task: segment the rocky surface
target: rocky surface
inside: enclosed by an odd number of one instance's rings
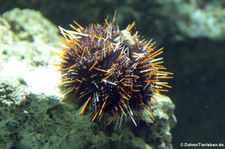
[[[56,72],[52,66],[56,59],[53,53],[59,46],[60,40],[58,34],[58,29],[38,12],[29,10],[29,9],[21,11],[20,9],[14,9],[3,14],[0,18],[0,35],[1,33],[0,42],[0,59],[1,63],[0,68],[0,72],[1,80],[9,80],[13,79],[16,80],[12,83],[21,83],[21,82],[30,87],[32,92],[43,92],[52,94],[56,94],[56,89],[51,87],[57,84],[57,75],[60,76]],[[32,17],[32,19],[29,18]]]
[[[164,41],[174,41],[184,40],[190,38],[201,38],[203,37],[215,40],[220,40],[224,38],[225,32],[224,30],[225,4],[223,0],[158,0],[144,1],[127,0],[123,1],[117,0],[112,1],[110,0],[105,1],[101,0],[87,0],[83,2],[76,0],[72,1],[68,0],[60,1],[53,1],[47,0],[44,2],[37,0],[33,0],[29,3],[25,0],[18,1],[3,1],[0,7],[2,12],[13,8],[16,6],[20,8],[28,8],[37,9],[54,22],[63,26],[67,26],[70,21],[75,20],[84,24],[88,24],[91,22],[99,22],[105,19],[107,15],[113,16],[114,12],[117,11],[117,20],[121,26],[126,27],[126,25],[134,21],[137,23],[138,30],[150,38],[156,38],[161,39]]]
[[[89,116],[79,116],[77,112],[77,107],[70,104],[61,103],[53,96],[48,96],[41,94],[34,94],[29,91],[25,90],[27,88],[20,86],[14,87],[2,82],[0,88],[0,96],[1,100],[0,111],[0,147],[7,149],[10,148],[24,149],[29,148],[50,148],[54,149],[57,148],[73,148],[77,149],[84,148],[103,148],[107,149],[114,148],[134,148],[141,149],[172,148],[171,139],[170,128],[174,126],[176,120],[173,114],[174,106],[168,97],[161,96],[159,102],[165,111],[160,110],[155,113],[156,118],[155,123],[149,123],[149,126],[143,123],[137,126],[132,126],[132,122],[128,124],[124,127],[114,132],[101,128],[97,123],[91,122]]]
[[[168,148],[172,148],[171,140],[172,138],[170,130],[175,125],[176,121],[174,114],[174,105],[168,97],[159,95],[155,95],[159,102],[158,108],[155,112],[155,122],[150,121],[147,117],[140,121],[138,127],[133,126],[129,121],[121,129],[114,131],[104,128],[96,122],[91,122],[89,116],[79,116],[77,112],[79,108],[72,104],[59,102],[59,90],[55,87],[58,83],[60,74],[51,65],[57,61],[57,56],[51,52],[60,49],[60,41],[57,28],[37,11],[26,9],[22,10],[18,9],[14,9],[6,12],[0,16],[0,71],[0,148],[8,149],[9,148],[19,149],[40,148],[78,148],[76,149],[85,148],[131,148],[142,149],[146,148],[151,149]],[[147,121],[147,125],[142,121]]]

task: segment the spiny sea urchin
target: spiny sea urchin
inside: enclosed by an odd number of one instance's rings
[[[115,122],[116,126],[120,126],[126,117],[130,117],[134,124],[137,125],[135,118],[136,116],[140,116],[142,110],[147,111],[151,117],[155,99],[153,95],[162,91],[166,91],[163,87],[171,88],[167,83],[159,80],[172,78],[170,72],[164,71],[167,69],[161,64],[163,63],[162,58],[157,58],[157,56],[163,53],[163,47],[155,51],[155,42],[141,40],[137,32],[134,35],[131,31],[135,24],[134,22],[128,26],[125,30],[120,30],[118,25],[115,24],[114,19],[111,23],[106,19],[104,25],[96,24],[91,24],[85,28],[81,26],[76,22],[75,23],[77,27],[70,25],[74,30],[67,30],[59,27],[61,33],[64,37],[65,45],[61,54],[59,54],[61,59],[60,67],[61,75],[61,83],[60,85],[62,92],[65,96],[64,101],[71,101],[82,105],[79,114],[82,115],[91,113],[92,121],[96,119],[103,120],[108,124]]]

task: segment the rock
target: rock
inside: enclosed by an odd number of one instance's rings
[[[34,11],[28,9],[24,9],[22,12],[21,10],[16,8],[11,11],[6,12],[1,16],[8,22],[11,33],[12,31],[15,35],[13,40],[22,41],[27,41],[29,42],[42,44],[43,43],[47,43],[50,45],[57,45],[58,43],[58,37],[57,32],[58,34],[58,29],[49,21],[45,18],[43,16],[40,12]]]
[[[97,123],[91,122],[89,116],[80,116],[77,111],[77,107],[72,104],[62,103],[53,96],[47,96],[43,94],[36,94],[32,93],[21,86],[16,87],[5,83],[0,83],[0,96],[1,100],[0,109],[0,117],[1,115],[0,124],[0,146],[6,148],[10,148],[14,147],[19,148],[72,148],[78,149],[83,148],[121,148],[135,148],[139,149],[148,148],[154,149],[159,148],[163,149],[166,148],[172,148],[170,130],[174,125],[176,121],[173,114],[174,106],[168,97],[157,95],[161,107],[155,113],[155,123],[149,123],[149,126],[143,123],[136,127],[131,124],[125,127],[109,135],[106,130],[98,126]]]
[[[0,56],[1,63],[0,68],[0,72],[1,80],[8,80],[15,79],[12,83],[22,82],[28,86],[29,86],[32,92],[40,92],[48,94],[54,94],[58,91],[53,87],[58,84],[57,80],[58,80],[59,73],[56,72],[52,66],[56,60],[56,56],[52,52],[56,50],[59,44],[59,40],[58,31],[56,27],[50,22],[41,15],[41,13],[31,10],[27,9],[23,10],[17,9],[12,9],[14,10],[4,13],[0,18],[1,23],[0,27],[1,31],[0,50],[1,55]]]
[[[3,1],[0,7],[0,12],[8,9],[12,9],[15,5],[20,8],[28,8],[37,9],[54,22],[63,26],[67,25],[69,21],[75,20],[83,23],[86,25],[94,21],[102,21],[107,15],[112,16],[116,10],[117,12],[117,21],[121,26],[126,27],[126,25],[134,21],[136,22],[138,29],[141,33],[150,38],[156,38],[164,40],[167,42],[168,40],[177,41],[184,40],[190,38],[207,38],[217,40],[224,39],[225,30],[224,19],[225,16],[224,1],[209,1],[201,0],[195,1],[173,0],[168,1],[162,0],[143,1],[141,2],[133,0],[127,0],[122,2],[118,0],[112,1],[106,1],[86,0],[85,2],[75,1],[52,1],[48,0],[44,2],[40,2],[39,0],[32,0],[32,2],[27,3],[27,1],[22,0],[15,2]],[[20,35],[25,37],[28,35]]]
[[[15,9],[3,14],[0,18],[0,40],[0,61],[1,59],[0,71],[0,148],[8,149],[9,148],[25,149],[30,148],[46,148],[50,149],[61,148],[72,148],[76,149],[85,148],[132,148],[141,149],[172,148],[170,129],[175,126],[176,120],[174,114],[174,105],[168,97],[160,95],[155,95],[159,104],[157,109],[154,113],[155,117],[155,121],[150,121],[149,117],[143,117],[136,128],[129,119],[121,128],[114,131],[109,128],[103,128],[101,124],[91,121],[89,115],[81,117],[78,113],[79,108],[75,104],[63,103],[59,100],[59,90],[55,87],[59,82],[60,73],[52,70],[52,64],[57,61],[57,56],[50,52],[58,50],[60,41],[56,27],[47,20],[37,11],[26,9]],[[34,19],[28,19],[30,15]]]
[[[176,6],[177,12],[176,26],[178,31],[176,37],[181,36],[179,37],[183,39],[190,38],[208,38],[212,40],[219,40],[224,39],[225,35],[225,20],[224,22],[225,15],[224,2],[222,1],[210,1],[206,2],[203,0],[198,1],[184,2],[180,1],[179,4],[181,4]]]

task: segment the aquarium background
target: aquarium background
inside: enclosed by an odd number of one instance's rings
[[[74,1],[70,0],[58,1],[45,1],[33,0],[29,1],[23,0],[18,1],[8,0],[4,0],[0,2],[0,12],[1,14],[14,8],[19,8],[23,9],[28,8],[40,11],[42,14],[57,26],[59,25],[65,28],[69,28],[69,24],[75,20],[83,26],[93,22],[98,23],[102,23],[106,17],[112,18],[116,11],[116,20],[122,29],[134,21],[136,22],[136,30],[147,39],[152,39],[157,41],[157,47],[165,47],[164,55],[164,61],[169,71],[174,72],[174,78],[168,82],[174,87],[165,95],[170,97],[176,106],[175,113],[177,120],[177,124],[172,130],[173,144],[174,148],[179,148],[181,143],[221,143],[225,144],[225,94],[224,90],[225,86],[225,81],[224,77],[225,69],[225,1],[223,0],[156,0],[143,0],[139,1],[131,0],[122,1],[116,0],[94,0]]]

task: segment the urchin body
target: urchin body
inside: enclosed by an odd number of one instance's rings
[[[60,67],[61,75],[61,85],[62,92],[65,96],[65,101],[72,101],[82,105],[81,109],[79,113],[82,115],[91,113],[93,121],[97,118],[101,120],[102,118],[106,123],[116,122],[116,124],[121,124],[125,117],[130,117],[134,124],[137,125],[136,121],[134,117],[139,115],[142,110],[147,110],[150,116],[152,117],[152,109],[154,99],[153,95],[161,91],[165,91],[162,87],[170,87],[167,83],[159,80],[164,79],[171,78],[170,73],[165,71],[166,68],[162,65],[162,58],[158,58],[156,57],[162,53],[163,48],[156,50],[154,47],[155,43],[147,42],[144,40],[140,40],[139,35],[130,33],[135,23],[130,24],[125,30],[120,31],[119,26],[114,24],[114,21],[109,23],[106,19],[104,25],[92,24],[84,28],[75,22],[78,27],[71,26],[74,30],[72,31],[64,29],[60,27],[61,32],[65,40],[65,46],[63,51],[60,55],[61,59]]]

